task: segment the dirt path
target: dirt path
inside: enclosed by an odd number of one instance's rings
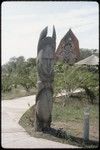
[[[55,142],[39,138],[38,139],[34,137],[30,137],[26,132],[18,123],[19,120],[23,113],[31,106],[35,104],[35,96],[33,95],[34,96],[29,96],[16,99],[10,100],[2,100],[1,115],[1,119],[2,123],[1,128],[2,126],[2,140],[1,138],[2,143],[2,147],[5,148],[75,148],[75,146],[70,145],[66,144],[62,144],[58,142]]]

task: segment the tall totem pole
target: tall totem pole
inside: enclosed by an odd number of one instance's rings
[[[53,84],[52,86],[54,79],[54,72],[53,68],[54,64],[54,60],[56,44],[56,35],[55,28],[53,25],[53,32],[52,37],[48,37],[47,35],[47,31],[48,27],[44,28],[45,29],[41,32],[38,44],[37,53],[37,64],[38,80],[37,85],[38,91],[36,97],[35,114],[35,121],[34,123],[35,131],[43,131],[45,129],[51,128],[50,127],[52,119],[52,115],[53,99]]]

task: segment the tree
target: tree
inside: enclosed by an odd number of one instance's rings
[[[10,88],[10,91],[13,87],[17,88],[17,85],[22,85],[28,93],[31,88],[36,86],[36,60],[35,58],[31,58],[27,59],[27,61],[24,60],[26,59],[22,56],[19,57],[18,58],[14,57],[10,58],[10,59],[7,64],[3,65],[2,68],[2,86],[3,92],[5,92],[9,90]]]
[[[80,51],[80,57],[78,61],[86,58],[92,55],[92,50],[88,49],[85,49],[81,48]]]
[[[36,66],[36,58],[28,58],[27,61],[27,67],[31,67]]]
[[[10,79],[8,75],[4,75],[3,77],[2,75],[2,92],[7,92],[11,91],[12,88],[11,83],[11,77]]]
[[[29,92],[32,87],[35,86],[36,82],[36,71],[35,67],[36,69],[35,63],[35,59],[31,58],[29,58],[26,62],[22,57],[18,60],[17,71],[17,75],[19,76],[18,83],[24,87],[27,92]],[[32,76],[33,74],[33,78]]]
[[[93,98],[94,100],[95,96],[94,92],[97,86],[99,85],[98,80],[99,77],[98,72],[94,73],[94,72],[89,71],[87,66],[82,66],[84,67],[80,66],[81,67],[77,66],[71,66],[67,64],[59,64],[61,65],[56,64],[56,69],[55,78],[54,82],[55,80],[55,89],[56,93],[57,93],[61,92],[60,93],[64,91],[66,93],[65,98],[66,100],[69,97],[72,92],[73,91],[77,89],[78,88],[83,88],[86,92],[86,93],[89,97],[92,103],[93,103]],[[61,73],[60,71],[61,69]]]

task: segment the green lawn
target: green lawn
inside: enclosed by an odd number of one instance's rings
[[[90,107],[89,121],[90,125],[90,139],[93,140],[98,140],[99,138],[99,105],[97,104],[87,104],[87,102],[80,100],[76,99],[72,98],[74,99],[70,99],[66,102],[66,106],[63,106],[63,102],[61,102],[61,98],[59,102],[55,102],[53,106],[52,119],[54,126],[58,127],[59,128],[63,128],[66,132],[70,132],[70,134],[78,137],[82,137],[83,135],[83,127],[84,115],[84,111],[87,105]]]
[[[58,121],[65,121],[63,122],[74,121],[81,122],[83,119],[84,114],[84,110],[86,106],[85,104],[84,104],[80,101],[77,100],[75,101],[66,103],[66,106],[61,105],[61,102],[60,104],[58,103],[54,103],[53,108],[53,113],[52,117],[53,115],[53,120]],[[90,119],[93,121],[97,119],[98,119],[99,115],[98,117],[99,113],[99,111],[98,107],[99,109],[98,105],[94,104],[95,105],[89,104],[90,110]]]

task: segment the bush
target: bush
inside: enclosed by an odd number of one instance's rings
[[[64,90],[66,94],[67,92],[67,97],[65,95],[65,99],[66,97],[67,99],[69,94],[70,95],[72,91],[77,89],[80,88],[84,89],[86,91],[87,97],[88,95],[92,103],[95,98],[95,92],[94,92],[97,87],[98,87],[99,83],[98,80],[99,82],[99,76],[98,72],[95,72],[95,73],[89,70],[87,66],[71,66],[67,64],[63,63],[64,64],[60,63],[62,64],[56,64],[55,76],[54,85],[55,92],[56,94],[60,92],[61,94]],[[61,69],[61,73],[60,71]]]

